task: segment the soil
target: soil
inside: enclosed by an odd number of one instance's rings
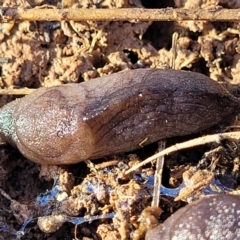
[[[48,240],[67,239],[143,239],[146,225],[153,225],[157,222],[162,222],[179,208],[205,194],[202,189],[210,184],[213,179],[219,179],[224,186],[237,190],[240,184],[239,165],[239,145],[231,140],[179,152],[166,157],[163,172],[163,183],[164,187],[177,188],[184,180],[186,187],[181,193],[179,201],[174,201],[173,197],[161,196],[160,209],[152,211],[147,208],[151,205],[153,184],[148,184],[154,175],[155,165],[150,164],[125,176],[124,173],[127,169],[155,153],[158,147],[157,143],[133,152],[97,160],[93,162],[82,162],[78,164],[66,166],[40,166],[24,158],[16,149],[4,144],[0,146],[0,239],[44,239]],[[78,83],[119,71],[140,68],[169,68],[171,56],[172,36],[175,31],[179,34],[176,47],[177,55],[174,68],[202,73],[223,84],[238,98],[239,93],[238,86],[240,82],[240,26],[238,22],[206,22],[202,21],[170,22],[50,22],[36,22],[22,21],[24,22],[0,23],[0,88],[31,88],[46,87],[70,83]],[[228,8],[240,8],[239,1],[214,0],[198,1],[188,0],[162,1],[154,0],[148,1],[142,0],[104,0],[100,1],[78,0],[71,7],[90,8],[131,8],[136,7],[155,8],[174,7],[197,8],[223,7]],[[21,8],[38,7],[45,5],[61,7],[57,0],[32,0],[24,1],[2,0],[1,5]],[[207,134],[220,132],[233,123],[228,122],[192,136],[170,139],[166,141],[167,146]],[[16,96],[2,95],[0,99],[0,106],[12,101]],[[94,220],[92,216],[102,216],[102,219]]]

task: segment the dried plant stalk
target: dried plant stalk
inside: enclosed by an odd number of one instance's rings
[[[26,95],[31,93],[37,89],[21,88],[23,89],[0,89],[0,95]]]
[[[154,181],[153,196],[152,202],[151,206],[153,207],[157,207],[159,206],[160,198],[160,190],[162,182],[162,175],[164,163],[164,156],[160,156],[162,157],[157,158],[156,164],[156,168],[154,177]],[[166,145],[166,141],[163,140],[158,143],[159,147],[158,150],[160,151],[164,150]]]
[[[126,175],[139,168],[154,160],[159,157],[173,153],[181,150],[206,144],[215,142],[220,143],[220,141],[226,139],[231,140],[235,140],[239,141],[240,137],[240,131],[235,131],[237,132],[218,133],[220,134],[209,135],[197,138],[181,143],[179,143],[167,148],[160,152],[148,158],[136,165],[135,165],[124,173]]]
[[[0,20],[3,22],[7,22],[12,20],[16,20],[41,21],[61,21],[63,20],[67,21],[71,20],[76,21],[83,21],[87,20],[98,21],[175,21],[194,20],[217,21],[240,21],[240,13],[239,9],[225,9],[221,8],[201,9],[180,9],[182,8],[175,9],[171,8],[159,9],[128,8],[114,9],[75,9],[71,8],[59,9],[42,9],[36,8],[30,9],[8,8],[5,7],[0,9],[2,19]]]

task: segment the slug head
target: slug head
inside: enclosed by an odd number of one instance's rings
[[[91,152],[91,133],[81,120],[82,109],[84,103],[84,99],[82,99],[82,104],[77,103],[72,99],[68,97],[68,92],[64,91],[64,93],[60,90],[64,89],[60,87],[57,89],[41,89],[34,93],[20,100],[15,110],[14,117],[15,123],[14,136],[12,136],[12,141],[25,156],[31,160],[41,164],[67,164],[74,163],[87,158]]]

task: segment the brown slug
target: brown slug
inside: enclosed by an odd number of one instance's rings
[[[219,194],[205,197],[190,204],[180,209],[169,217],[164,223],[148,231],[146,235],[146,240],[187,240],[192,239],[196,240],[205,239],[211,239],[215,240],[219,239],[224,239],[233,240],[240,239],[240,195],[223,195]]]
[[[88,159],[94,159],[113,154],[130,151],[139,148],[139,144],[145,139],[144,145],[166,138],[191,134],[210,127],[218,123],[231,115],[232,116],[238,112],[240,107],[238,99],[234,97],[220,85],[202,74],[182,71],[153,69],[138,69],[113,74],[78,84],[69,84],[48,88],[41,88],[19,100],[14,101],[4,106],[0,111],[0,137],[7,142],[18,148],[25,157],[40,164],[72,164]]]

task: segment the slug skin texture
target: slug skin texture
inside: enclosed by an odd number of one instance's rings
[[[218,194],[220,195],[209,196],[205,197],[186,206],[180,209],[169,217],[164,223],[148,231],[146,235],[146,240],[184,240],[192,239],[196,240],[215,239],[222,239],[235,240],[240,239],[240,196],[234,195],[226,195]]]
[[[116,73],[77,84],[69,84],[48,88],[41,88],[29,95],[5,105],[0,111],[0,137],[7,142],[18,148],[21,153],[28,159],[41,164],[73,164],[88,159],[95,159],[109,155],[131,151],[139,148],[139,143],[146,139],[145,145],[167,138],[192,134],[208,128],[239,112],[239,101],[219,84],[202,74],[182,71],[154,69],[139,69]]]

